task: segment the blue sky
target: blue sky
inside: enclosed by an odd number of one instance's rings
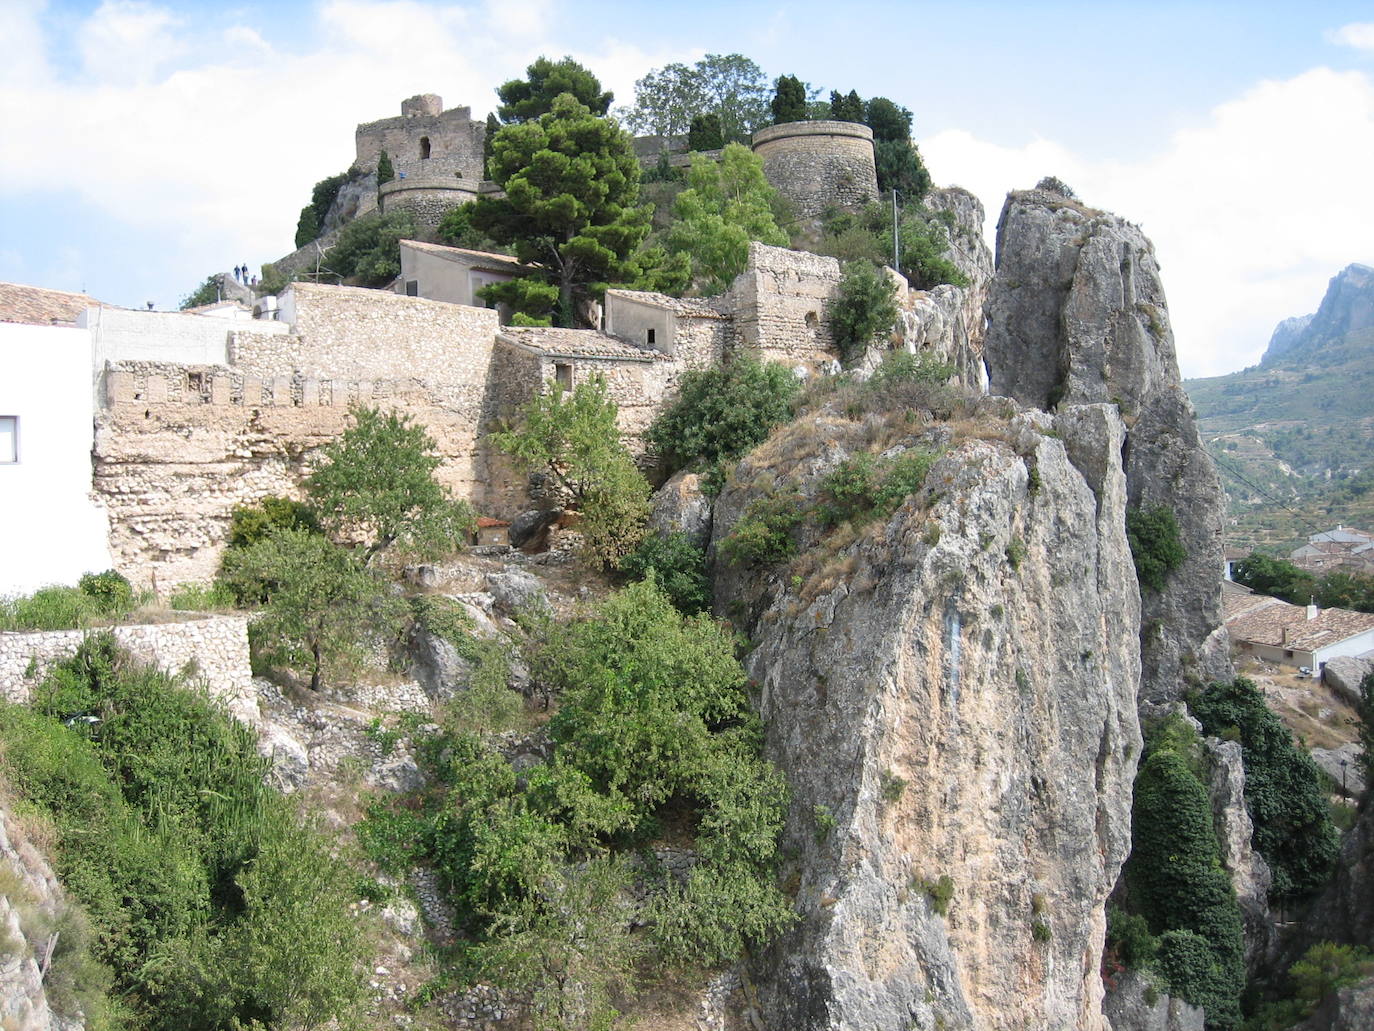
[[[1374,262],[1374,10],[1364,3],[1213,3],[691,3],[625,4],[563,0],[227,3],[3,0],[0,17],[0,279],[88,292],[112,304],[173,306],[211,271],[268,261],[290,250],[295,221],[314,181],[348,167],[355,123],[396,114],[401,97],[429,91],[485,114],[497,83],[518,75],[535,56],[570,53],[597,72],[623,103],[632,99],[634,80],[652,68],[712,52],[744,52],[772,76],[790,72],[821,88],[887,96],[913,109],[918,141],[938,182],[966,185],[983,199],[992,227],[1005,192],[1056,173],[1088,201],[1139,223],[1157,244],[1185,375],[1216,374],[1255,362],[1277,320],[1314,309],[1329,278],[1349,261]]]

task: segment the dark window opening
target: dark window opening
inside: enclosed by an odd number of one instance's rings
[[[418,280],[407,280],[405,283],[405,293],[407,296],[418,297]]]
[[[431,155],[431,146],[429,137],[425,136],[420,138],[420,159],[423,160],[429,159]]]
[[[1284,654],[1286,658],[1293,658],[1295,653],[1291,650],[1285,650]]]
[[[651,345],[655,344],[655,339],[656,331],[652,327],[647,330],[647,344]]]
[[[571,364],[559,363],[555,363],[555,383],[565,391],[571,390],[573,385],[572,378],[572,368]]]

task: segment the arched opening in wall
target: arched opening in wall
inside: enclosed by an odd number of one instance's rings
[[[431,155],[431,146],[429,137],[425,136],[420,138],[420,159],[425,160],[429,159]]]
[[[807,332],[815,339],[819,337],[819,317],[817,312],[813,310],[807,312],[804,319]]]

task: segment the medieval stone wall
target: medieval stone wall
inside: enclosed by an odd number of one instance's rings
[[[831,206],[860,207],[877,197],[877,187],[872,130],[859,123],[822,120],[786,123],[762,129],[753,135],[753,150],[763,161],[765,175],[771,184],[793,204],[801,217],[814,218]]]
[[[747,270],[736,278],[727,297],[729,310],[733,310],[737,345],[751,350],[763,361],[774,361],[813,372],[834,359],[834,345],[826,309],[842,277],[837,259],[756,243],[751,243]]]
[[[485,122],[472,120],[470,107],[459,107],[435,113],[443,105],[440,98],[431,94],[412,98],[402,103],[402,115],[358,125],[355,134],[356,152],[355,165],[369,171],[375,171],[382,149],[386,151],[396,172],[406,174],[407,178],[454,177],[481,179],[483,174],[483,146],[485,138]],[[424,157],[424,141],[428,141],[428,157]]]
[[[480,184],[477,179],[441,178],[431,177],[399,179],[383,184],[379,191],[379,204],[384,214],[403,209],[411,211],[419,236],[428,239],[434,236],[445,214],[453,207],[477,199]]]
[[[359,402],[409,414],[427,429],[444,461],[436,476],[461,497],[480,498],[486,477],[479,447],[487,400],[484,389],[451,384],[431,388],[413,379],[321,379],[298,375],[257,376],[224,366],[192,367],[151,363],[122,363],[108,367],[104,385],[105,403],[97,418],[94,452],[94,491],[110,514],[110,546],[116,568],[139,585],[165,592],[181,583],[208,581],[217,571],[233,508],[271,494],[297,497],[315,451],[348,427],[348,406]]]
[[[245,616],[233,615],[201,616],[186,614],[176,622],[117,626],[109,628],[118,643],[137,658],[173,673],[189,668],[203,680],[210,695],[225,702],[236,715],[255,709]],[[77,629],[28,633],[0,632],[0,696],[11,702],[27,702],[31,691],[54,663],[73,654],[90,631]]]

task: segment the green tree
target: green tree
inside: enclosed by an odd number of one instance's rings
[[[875,142],[901,141],[910,139],[913,117],[911,111],[884,97],[874,97],[867,101],[865,122],[873,131]]]
[[[867,120],[865,106],[856,91],[851,90],[848,95],[843,95],[836,91],[832,91],[830,95],[830,108],[829,117],[835,120],[863,123]]]
[[[1244,983],[1244,950],[1241,915],[1230,881],[1221,866],[1207,790],[1180,755],[1166,747],[1149,754],[1136,777],[1132,816],[1132,851],[1125,871],[1132,898],[1159,939],[1158,963],[1173,991],[1206,1010],[1208,1028],[1229,1029],[1240,1027],[1239,999]]]
[[[613,567],[641,541],[648,512],[649,487],[620,438],[615,404],[607,397],[604,378],[598,376],[579,382],[570,394],[557,384],[527,403],[520,413],[516,428],[491,435],[492,444],[514,457],[524,469],[546,475],[561,487],[570,505],[581,512],[580,529],[586,543],[588,558],[599,564]]]
[[[834,342],[846,361],[855,361],[868,345],[893,330],[898,316],[895,284],[886,273],[867,261],[854,261],[844,265],[843,276],[835,297],[828,306],[828,317]]]
[[[683,533],[675,532],[667,534],[657,533],[647,536],[633,553],[620,563],[620,571],[636,581],[653,577],[678,610],[689,615],[705,611],[710,601],[710,587],[706,571],[704,552]]]
[[[376,174],[378,187],[395,179],[396,177],[392,162],[387,152],[383,149],[380,153]]]
[[[299,529],[276,530],[253,546],[225,551],[221,577],[240,596],[265,595],[263,611],[253,623],[250,638],[256,650],[268,663],[309,670],[311,690],[318,690],[326,667],[352,668],[365,654],[368,645],[392,641],[403,617],[399,600],[392,596],[385,583],[363,565],[352,551],[339,547],[320,535]]]
[[[211,275],[191,293],[182,299],[179,305],[180,310],[185,310],[203,305],[214,303],[220,300],[220,281],[218,275]]]
[[[718,113],[713,112],[694,116],[689,129],[687,146],[689,151],[705,151],[722,149],[725,142]]]
[[[1293,743],[1292,734],[1265,703],[1263,695],[1252,681],[1238,676],[1231,682],[1214,684],[1188,701],[1190,713],[1201,723],[1206,733],[1218,736],[1229,731],[1239,735],[1246,778],[1246,806],[1253,822],[1253,842],[1274,873],[1270,896],[1277,900],[1306,899],[1322,887],[1336,858],[1340,838],[1331,820],[1320,773],[1309,755]]]
[[[1161,505],[1148,508],[1129,508],[1126,515],[1126,531],[1141,590],[1162,591],[1169,574],[1180,566],[1188,556],[1180,537],[1176,519],[1171,509]]]
[[[764,364],[748,353],[738,352],[726,364],[684,373],[675,399],[658,415],[648,432],[648,442],[657,450],[669,473],[699,462],[707,466],[741,457],[768,437],[772,430],[792,416],[792,403],[801,386],[788,368],[778,363]]]
[[[1252,552],[1248,557],[1237,564],[1233,574],[1236,581],[1259,593],[1273,596],[1298,604],[1305,604],[1317,591],[1317,582],[1315,577],[1286,560],[1277,558],[1258,552]]]
[[[794,75],[783,75],[776,80],[774,93],[770,107],[773,117],[773,125],[808,119],[807,91],[806,86]]]
[[[900,271],[913,288],[927,290],[943,283],[967,285],[966,278],[948,257],[949,243],[946,221],[917,201],[908,199],[902,203],[899,216]],[[891,209],[889,205],[874,202],[857,213],[833,208],[822,217],[822,236],[816,245],[818,252],[848,261],[866,259],[875,264],[890,264],[892,260]]]
[[[495,113],[489,113],[486,118],[485,125],[483,152],[482,173],[481,178],[486,179],[490,178],[489,168],[493,150],[493,142],[496,135],[500,130],[502,124]]]
[[[569,95],[555,99],[552,111],[536,120],[505,127],[494,139],[490,174],[506,194],[502,197],[483,196],[474,203],[470,223],[499,244],[510,245],[529,271],[526,276],[487,288],[487,295],[510,304],[515,310],[535,319],[550,317],[556,310],[560,323],[570,325],[579,320],[580,303],[612,283],[630,281],[636,270],[629,259],[649,232],[650,210],[637,205],[641,171],[628,136],[611,120],[597,117]]]
[[[359,170],[351,168],[347,171],[327,178],[316,183],[312,190],[311,203],[302,209],[295,236],[295,247],[300,248],[319,237],[324,227],[327,215],[342,187],[362,174]]]
[[[714,114],[719,118],[723,142],[747,142],[750,134],[768,121],[769,82],[756,63],[739,53],[725,55],[709,54],[692,66],[677,63],[652,71],[635,83],[635,104],[623,113],[623,121],[633,132],[673,137],[688,133],[693,117]]]
[[[691,256],[694,279],[711,293],[724,291],[747,264],[749,243],[755,241],[785,247],[790,239],[775,221],[776,193],[765,178],[761,159],[741,144],[731,143],[725,147],[718,161],[702,155],[693,155],[687,186],[677,197],[674,204],[675,219],[666,236],[665,245],[669,252]]]
[[[553,111],[556,99],[563,94],[570,94],[596,116],[605,116],[613,99],[612,92],[603,92],[598,77],[567,55],[557,63],[542,55],[527,67],[526,78],[507,81],[496,90],[500,102],[497,113],[501,121],[507,125],[534,121]]]
[[[906,198],[918,200],[930,189],[931,179],[911,138],[912,112],[884,97],[876,97],[867,101],[865,121],[874,132],[875,162],[879,190],[885,193],[895,188]]]
[[[1367,783],[1374,780],[1374,670],[1363,677],[1359,685],[1360,701],[1357,712],[1358,718],[1358,733],[1361,746],[1361,752],[1357,760],[1366,778]]]
[[[384,214],[374,211],[351,221],[342,229],[334,245],[326,254],[324,260],[330,271],[345,279],[350,279],[364,286],[384,286],[396,278],[401,272],[399,241],[416,235],[412,213],[404,208]]]
[[[321,463],[303,484],[325,528],[339,538],[364,544],[363,564],[368,566],[377,555],[394,545],[409,554],[432,557],[459,548],[473,527],[473,513],[468,503],[455,499],[433,476],[442,462],[427,431],[407,415],[357,405],[349,410],[353,425],[321,450]]]

